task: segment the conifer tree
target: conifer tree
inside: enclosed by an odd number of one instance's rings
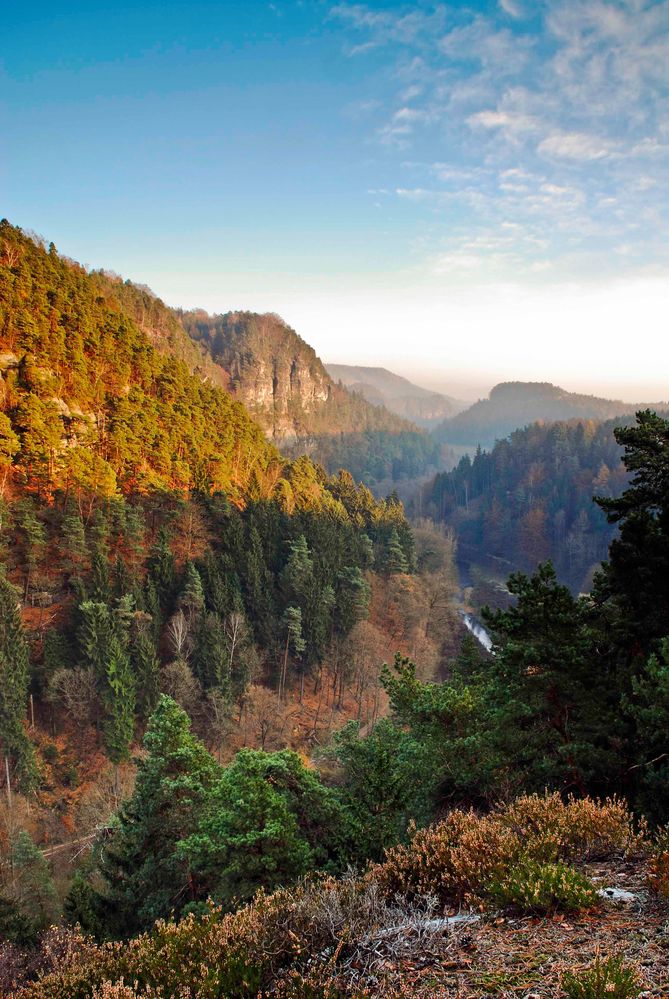
[[[169,532],[163,527],[159,532],[149,560],[149,573],[155,587],[162,611],[169,610],[174,594],[176,576],[175,559],[169,543]]]
[[[408,562],[401,544],[397,530],[393,527],[388,540],[386,549],[385,564],[386,572],[390,575],[407,573],[409,568]]]
[[[619,763],[612,748],[619,725],[617,687],[596,647],[587,600],[573,598],[568,588],[558,583],[552,563],[546,563],[530,578],[521,573],[510,575],[507,586],[517,603],[507,611],[483,609],[483,619],[493,635],[493,656],[487,666],[489,717],[488,728],[494,735],[498,751],[509,764],[520,787],[540,790],[547,786],[570,788],[581,794],[606,782]]]
[[[179,913],[184,906],[198,898],[197,886],[190,876],[186,862],[177,852],[177,844],[197,828],[202,810],[220,771],[205,747],[191,734],[188,716],[174,701],[162,694],[152,716],[144,739],[145,757],[140,761],[134,792],[119,814],[117,826],[109,842],[104,845],[101,857],[101,870],[106,886],[101,899],[101,905],[108,931],[115,935],[128,935],[150,928],[156,919]]]
[[[111,760],[116,764],[127,757],[133,734],[135,697],[135,684],[127,648],[128,641],[127,628],[131,616],[129,606],[124,603],[114,615],[105,603],[88,600],[82,603],[79,608],[82,621],[78,635],[80,647],[85,661],[93,670],[103,708],[103,734],[106,750]]]
[[[20,830],[11,844],[11,858],[14,875],[13,880],[13,894],[19,909],[30,921],[36,930],[44,929],[55,917],[57,905],[57,897],[52,877],[45,857],[25,830]]]
[[[132,669],[135,678],[137,714],[141,721],[146,722],[157,705],[160,690],[159,683],[160,664],[156,652],[151,619],[148,614],[139,611],[134,614],[129,651]]]
[[[60,532],[59,546],[63,559],[63,567],[65,571],[73,575],[80,575],[86,566],[88,555],[83,521],[78,511],[71,509],[64,516]]]
[[[184,578],[180,595],[178,600],[178,604],[185,612],[190,619],[194,619],[204,608],[205,599],[201,576],[193,563],[188,561],[185,567]]]
[[[21,783],[27,787],[33,783],[36,776],[32,746],[26,734],[23,723],[26,715],[30,674],[29,667],[29,651],[22,624],[17,591],[0,570],[0,741],[3,753],[17,770]]]
[[[193,672],[205,690],[217,687],[227,696],[230,692],[230,668],[228,651],[223,623],[218,615],[211,613],[202,616],[196,634],[192,662]]]

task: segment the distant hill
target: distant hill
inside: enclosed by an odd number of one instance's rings
[[[493,387],[487,399],[480,400],[467,409],[442,422],[433,432],[437,442],[452,444],[489,447],[497,440],[507,437],[513,431],[536,421],[552,421],[576,419],[604,420],[635,413],[639,408],[666,409],[667,403],[629,403],[569,392],[558,386],[542,382],[506,382]]]
[[[338,364],[327,364],[326,368],[331,377],[362,396],[375,405],[384,405],[387,409],[424,427],[432,428],[445,419],[451,417],[464,408],[464,404],[446,395],[423,388],[383,367],[373,367]]]

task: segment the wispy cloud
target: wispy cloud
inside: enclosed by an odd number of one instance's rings
[[[395,196],[416,206],[416,225],[425,227],[421,246],[433,245],[433,259],[441,260],[439,273],[480,272],[505,266],[555,272],[587,265],[605,270],[669,260],[664,234],[669,223],[669,0],[544,0],[538,5],[519,0],[498,0],[498,7],[483,15],[463,6],[435,4],[402,8],[340,3],[330,13],[345,29],[348,46],[368,46],[384,51],[383,69],[371,77],[370,90],[379,102],[372,139],[388,149],[402,149],[405,157],[396,164]],[[501,234],[502,242],[493,248],[490,240]]]

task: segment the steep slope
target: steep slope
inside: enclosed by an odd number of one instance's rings
[[[224,491],[237,506],[253,499],[279,497],[285,507],[338,508],[322,472],[307,463],[294,468],[282,457],[241,403],[221,386],[229,377],[185,331],[178,316],[149,291],[104,272],[88,272],[78,264],[59,256],[52,243],[47,247],[4,220],[0,224],[0,482],[3,491],[27,491],[46,499],[58,493],[80,497],[178,490]]]
[[[417,429],[412,424],[350,392],[335,383],[315,351],[277,315],[239,312],[210,316],[203,311],[181,312],[182,324],[194,341],[204,346],[216,363],[227,373],[229,389],[248,409],[274,440],[289,441],[310,435],[385,430],[392,432],[411,431]]]
[[[440,447],[424,430],[381,405],[374,405],[360,394],[334,381],[313,349],[277,315],[245,312],[211,316],[202,311],[179,312],[182,324],[195,343],[208,352],[234,397],[242,402],[271,439],[293,456],[307,454],[322,464],[331,473],[343,467],[380,494],[387,492],[399,481],[417,478],[437,469],[440,461]]]
[[[425,389],[383,367],[356,366],[341,364],[327,364],[326,369],[333,379],[340,381],[349,389],[362,395],[370,402],[376,405],[383,405],[391,411],[420,425],[429,428],[454,415],[463,408],[463,404],[448,396]]]
[[[626,486],[627,474],[621,460],[622,451],[614,439],[613,428],[627,421],[623,418],[604,422],[584,421],[557,422],[546,425],[535,423],[497,442],[491,452],[477,451],[473,461],[466,455],[453,471],[438,475],[422,493],[422,511],[457,531],[461,555],[466,561],[507,574],[514,569],[533,571],[538,562],[551,558],[560,577],[576,591],[589,589],[592,571],[605,556],[616,529],[592,501],[593,495],[618,496]]]
[[[640,408],[666,409],[666,404],[632,404],[569,392],[549,383],[507,382],[494,386],[487,399],[480,400],[468,409],[443,422],[434,431],[435,438],[442,443],[487,447],[515,430],[536,421],[549,421],[577,419],[605,420],[636,412]]]

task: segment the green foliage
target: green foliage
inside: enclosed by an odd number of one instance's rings
[[[588,969],[569,971],[564,975],[561,985],[568,999],[636,999],[642,992],[638,973],[633,967],[626,965],[622,956],[611,956],[604,959],[598,957]]]
[[[128,636],[124,619],[124,606],[122,602],[114,613],[110,610],[106,603],[86,600],[79,607],[81,622],[78,635],[79,645],[86,665],[92,668],[103,708],[103,734],[106,749],[110,759],[116,763],[127,758],[133,734],[136,690],[136,682],[131,667],[128,649]]]
[[[592,502],[594,492],[613,497],[623,490],[628,476],[620,461],[621,451],[614,437],[615,421],[602,422],[536,423],[511,433],[508,439],[498,440],[489,452],[478,449],[474,457],[464,456],[453,471],[440,474],[423,490],[420,511],[452,526],[470,561],[491,566],[490,557],[501,558],[521,570],[533,572],[538,563],[551,559],[560,577],[576,592],[589,588],[591,571],[605,556],[615,530]]]
[[[637,425],[617,428],[614,432],[617,443],[624,448],[624,462],[631,476],[630,485],[617,500],[599,496],[596,501],[606,514],[609,523],[617,525],[619,533],[611,542],[608,560],[595,579],[594,595],[615,632],[618,644],[628,651],[627,658],[655,651],[659,640],[667,634],[667,607],[669,603],[669,421],[650,411],[637,413]]]
[[[434,793],[439,776],[429,755],[428,748],[386,719],[378,723],[367,737],[360,739],[358,723],[350,722],[335,736],[334,752],[343,770],[341,793],[342,801],[351,818],[355,832],[354,841],[355,860],[381,859],[385,849],[405,838],[410,820],[428,821],[432,814]]]
[[[493,636],[493,659],[486,665],[488,722],[495,750],[508,765],[520,788],[541,790],[544,786],[574,788],[583,793],[587,789],[604,785],[616,761],[611,739],[617,725],[617,703],[615,687],[605,681],[607,665],[598,652],[587,600],[575,600],[568,589],[558,583],[552,564],[546,563],[530,578],[519,573],[509,577],[508,588],[517,604],[507,611],[483,611],[483,617]]]
[[[206,812],[197,831],[182,844],[181,853],[188,861],[192,878],[199,884],[202,898],[210,895],[228,907],[234,902],[250,899],[259,887],[271,889],[294,880],[312,870],[341,864],[346,830],[345,818],[332,792],[323,786],[317,775],[306,768],[296,754],[286,750],[275,754],[243,749],[223,772],[207,802]]]
[[[25,830],[21,830],[10,844],[12,871],[12,894],[18,910],[29,922],[35,932],[48,926],[56,914],[56,893],[47,861],[42,853]]]
[[[122,808],[113,834],[102,850],[101,868],[106,884],[101,903],[108,932],[115,934],[129,934],[151,926],[156,919],[179,911],[196,897],[186,864],[177,850],[178,842],[197,828],[203,808],[219,774],[219,769],[203,745],[191,735],[188,716],[166,696],[161,696],[144,738],[146,757],[140,760],[136,784],[132,797]]]
[[[597,889],[586,875],[563,863],[543,863],[527,860],[513,867],[502,876],[497,876],[486,885],[485,892],[497,904],[504,908],[511,907],[525,914],[546,914],[562,911],[568,912],[591,908],[598,903]]]
[[[22,786],[28,788],[35,782],[36,773],[32,746],[26,734],[23,723],[26,715],[30,674],[28,646],[22,625],[17,591],[0,571],[0,742],[3,754],[8,757],[16,771]]]

